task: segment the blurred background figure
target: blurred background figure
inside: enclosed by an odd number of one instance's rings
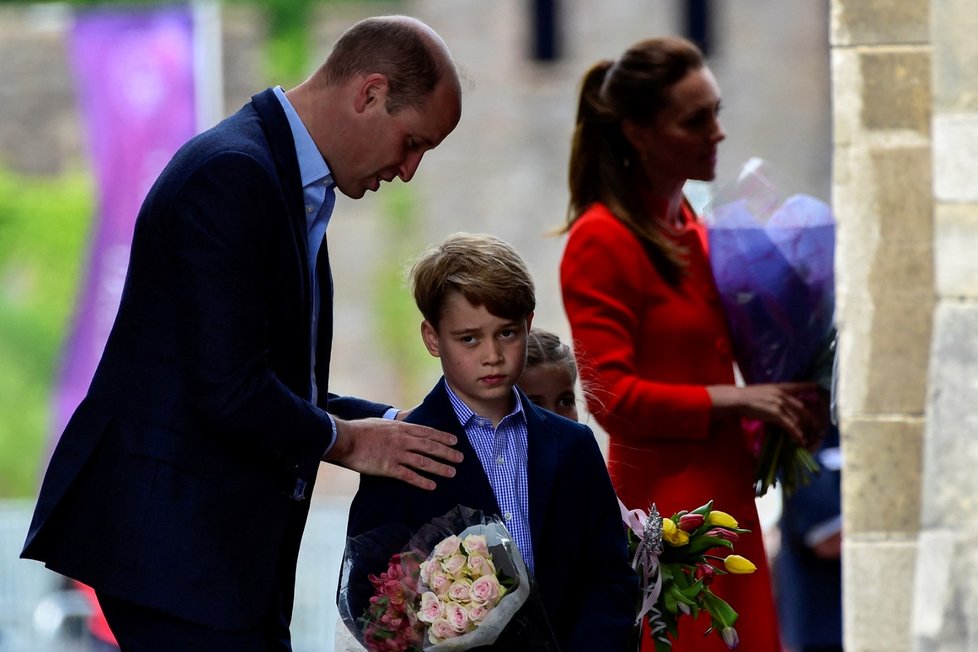
[[[822,471],[810,482],[783,499],[780,523],[781,545],[774,563],[774,573],[778,611],[786,652],[839,652],[843,651],[842,624],[842,570],[841,566],[842,532],[841,497],[840,485],[842,461],[838,429],[832,425],[815,457]]]

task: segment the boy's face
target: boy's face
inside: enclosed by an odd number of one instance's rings
[[[527,336],[532,316],[515,321],[495,316],[483,306],[475,307],[459,292],[452,292],[446,299],[438,328],[426,320],[422,324],[422,337],[430,354],[441,359],[443,372],[450,387],[473,411],[497,424],[512,408],[512,388],[524,370],[527,352]]]

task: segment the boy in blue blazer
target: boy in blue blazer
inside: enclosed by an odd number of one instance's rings
[[[420,331],[427,350],[441,361],[444,376],[406,420],[457,434],[462,460],[453,479],[440,478],[435,491],[418,490],[386,479],[363,476],[349,513],[348,536],[355,537],[382,526],[400,524],[413,531],[460,504],[503,519],[538,586],[547,617],[562,650],[617,650],[625,648],[634,619],[638,581],[629,565],[620,513],[602,456],[590,428],[534,406],[516,386],[526,364],[527,338],[535,306],[534,284],[524,263],[511,245],[488,235],[455,234],[423,254],[411,271],[414,298],[424,318]]]

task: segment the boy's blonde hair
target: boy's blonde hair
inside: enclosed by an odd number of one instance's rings
[[[518,320],[528,318],[535,310],[535,288],[530,274],[523,260],[514,248],[503,240],[487,234],[455,233],[444,240],[441,244],[430,247],[424,252],[411,269],[410,278],[415,301],[424,318],[437,329],[446,298],[453,291],[460,292],[473,306],[484,306],[491,314],[505,319]]]

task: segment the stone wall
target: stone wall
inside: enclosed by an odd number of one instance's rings
[[[978,650],[978,546],[978,477],[974,470],[978,460],[978,308],[978,173],[978,41],[978,14],[971,0],[931,0],[933,56],[932,108],[935,236],[935,280],[937,298],[928,381],[929,385],[923,459],[923,485],[913,613],[913,649],[919,652]]]
[[[969,0],[895,1],[833,0],[831,33],[834,118],[833,201],[839,221],[838,259],[840,347],[840,403],[846,464],[843,484],[846,543],[844,560],[846,649],[850,652],[959,651],[978,649],[978,612],[975,590],[978,484],[972,469],[978,460],[976,436],[978,391],[974,378],[978,370],[978,260],[973,253],[978,231],[978,88],[973,71],[978,60],[978,19]]]

